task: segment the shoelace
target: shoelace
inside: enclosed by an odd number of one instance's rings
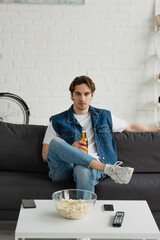
[[[119,166],[123,164],[123,162],[122,161],[118,161],[113,165],[115,166]]]
[[[123,164],[123,162],[122,161],[118,161],[112,166],[119,166]],[[111,168],[110,172],[112,173],[110,174],[116,174],[116,173],[115,169]]]

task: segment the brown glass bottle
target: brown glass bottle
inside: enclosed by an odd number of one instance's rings
[[[85,147],[87,148],[87,150],[86,150],[82,148],[80,149],[83,151],[88,154],[88,138],[87,140],[86,130],[84,127],[82,130],[82,134],[81,141],[85,142],[86,143]]]

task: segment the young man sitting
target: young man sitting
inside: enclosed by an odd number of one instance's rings
[[[73,105],[67,110],[51,117],[51,122],[47,128],[43,143],[42,156],[44,161],[48,162],[50,178],[54,181],[70,181],[74,179],[77,189],[82,189],[94,192],[95,185],[99,183],[99,181],[108,176],[109,176],[117,183],[124,184],[128,184],[132,176],[134,169],[129,167],[120,167],[121,162],[117,162],[117,153],[115,141],[112,133],[126,131],[132,132],[153,131],[159,131],[159,128],[146,126],[136,123],[128,122],[114,117],[109,110],[94,108],[90,103],[94,95],[95,89],[95,85],[89,77],[85,76],[75,77],[69,88],[73,102]],[[83,151],[87,149],[86,143],[81,140],[82,130],[85,126],[88,140],[88,155]]]

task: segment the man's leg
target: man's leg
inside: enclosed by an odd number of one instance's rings
[[[48,165],[50,170],[50,174],[53,181],[71,181],[73,178],[73,174],[74,166],[77,165],[82,165],[86,167],[86,168],[90,168],[89,167],[94,158],[80,150],[77,149],[73,147],[60,138],[54,138],[50,143],[47,156]]]
[[[121,162],[117,162],[113,165],[108,164],[104,164],[98,161],[94,160],[93,160],[90,165],[90,168],[98,170],[103,172],[107,175],[111,177],[116,183],[124,184],[128,184],[132,176],[134,169],[135,168],[125,167],[121,167],[119,166],[123,163]]]
[[[51,176],[53,181],[64,181],[71,180],[74,167],[74,165],[81,165],[87,168],[90,168],[103,172],[109,176],[117,183],[121,183],[128,184],[132,176],[134,169],[132,168],[125,167],[121,167],[117,164],[113,165],[108,164],[104,164],[96,160],[92,157],[84,152],[73,147],[60,138],[54,138],[51,142],[49,148],[47,157],[48,165],[50,169]]]
[[[100,180],[106,176],[105,174],[97,170],[91,169],[92,168],[87,168],[81,165],[76,165],[74,169],[73,176],[74,176],[74,180],[76,183],[76,188],[78,189],[82,189],[87,190],[93,192],[95,191],[95,186]]]

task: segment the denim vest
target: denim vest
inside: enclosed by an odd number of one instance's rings
[[[115,141],[112,134],[112,122],[111,115],[110,111],[101,109],[99,109],[95,108],[91,106],[89,108],[91,115],[92,124],[95,138],[96,144],[101,162],[111,164],[115,164],[117,160],[117,153]],[[71,145],[76,141],[80,141],[82,133],[82,128],[80,124],[74,116],[73,111],[73,104],[68,110],[61,113],[53,116],[51,117],[52,125],[55,131],[59,134],[60,138],[64,139],[65,141]]]

